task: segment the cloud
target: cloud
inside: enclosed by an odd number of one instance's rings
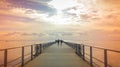
[[[46,34],[42,33],[38,33],[32,32],[33,33],[29,32],[10,32],[2,34],[4,36],[9,36],[7,37],[12,36],[18,35],[22,37],[25,36],[31,37],[31,36],[35,37],[34,36],[40,37]]]
[[[0,9],[4,10],[8,10],[10,7],[8,6],[12,5],[4,0],[0,0]]]
[[[14,21],[18,21],[21,22],[19,21],[24,22],[29,22],[35,20],[28,17],[18,16],[12,15],[0,14],[0,20],[4,20],[2,21],[7,20]]]
[[[62,37],[67,36],[72,36],[74,34],[71,32],[48,32],[50,33],[46,33],[50,36],[57,36],[55,37],[64,36]]]
[[[87,19],[91,18],[91,16],[87,14],[82,14],[80,15],[81,19],[85,20],[89,20]]]
[[[32,0],[30,1],[39,2],[46,2],[44,3],[49,2],[53,0]]]
[[[112,41],[115,40],[113,41],[117,40],[118,41],[119,40],[120,42],[120,30],[112,30],[108,31],[104,30],[95,29],[91,30],[82,32],[79,33],[80,37],[84,38],[83,39],[97,41]]]
[[[113,12],[115,11],[110,11],[112,12],[109,12],[105,14],[104,15],[104,16],[99,19],[97,19],[95,20],[97,21],[93,20],[94,25],[95,25],[100,28],[109,29],[107,30],[119,29],[120,25],[119,21],[120,22],[119,16],[120,18],[120,13],[116,12],[118,11]],[[99,22],[98,23],[98,21],[99,21]],[[94,22],[95,22],[95,23],[94,24]]]
[[[105,5],[107,5],[114,6],[112,5],[116,6],[114,5],[118,6],[120,4],[120,0],[99,0],[101,1],[97,1],[95,2],[101,3]]]
[[[62,11],[65,15],[70,16],[77,17],[77,13],[74,11],[78,9],[75,7],[71,7],[66,9],[65,9]]]
[[[13,36],[17,34],[20,34],[20,32],[13,32],[9,33],[3,34],[5,36]]]
[[[26,14],[34,14],[35,12],[33,10],[29,9],[24,12]]]
[[[23,8],[36,10],[41,11],[43,13],[49,13],[47,14],[52,15],[56,13],[56,9],[52,7],[46,3],[45,4],[45,0],[43,4],[43,2],[38,2],[27,0],[7,0],[5,1],[9,3],[13,6],[11,7],[18,8]],[[46,0],[46,1],[47,1],[48,0]]]
[[[40,37],[46,34],[40,33],[29,33],[23,32],[25,33],[21,33],[21,36],[38,36]]]

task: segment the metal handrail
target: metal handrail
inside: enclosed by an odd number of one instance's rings
[[[18,60],[18,59],[22,59],[20,60],[22,61],[17,64],[21,63],[21,67],[23,67],[25,63],[24,60],[25,62],[25,58],[23,57],[30,55],[31,55],[31,61],[33,58],[33,56],[35,57],[39,55],[40,54],[41,54],[43,46],[45,48],[46,48],[50,46],[55,43],[57,42],[49,42],[47,43],[39,44],[29,45],[17,47],[9,48],[4,49],[0,49],[0,51],[4,51],[4,64],[1,64],[0,66],[8,67],[7,66],[7,65]],[[14,49],[20,49],[18,48],[22,48],[22,52],[21,56],[14,59],[8,62],[8,56],[7,58],[8,54],[8,51]],[[25,47],[31,47],[31,52],[29,53],[24,55],[24,51]],[[38,49],[34,51],[33,51],[33,46],[37,46],[40,45],[42,46],[38,47],[40,49]],[[35,52],[37,55],[33,55],[33,52]]]
[[[18,57],[6,63],[9,64],[16,61],[21,58],[21,57],[22,56]],[[30,55],[30,53],[29,53],[27,54],[23,55],[26,56]],[[1,64],[0,66],[3,66],[5,64]]]
[[[99,59],[95,57],[91,57],[94,59],[102,63],[105,63]],[[113,67],[111,65],[107,64],[109,67]],[[89,54],[85,53],[85,55],[90,56]],[[93,63],[95,63],[94,61]]]
[[[85,55],[88,55],[90,57],[89,61],[90,59],[89,63],[91,66],[95,66],[92,64],[96,62],[93,62],[93,58],[94,59],[104,64],[104,67],[109,67],[107,66],[111,67],[112,67],[112,66],[108,64],[108,60],[107,56],[108,58],[107,54],[108,56],[107,52],[110,51],[120,53],[120,51],[109,49],[97,47],[88,45],[80,44],[69,42],[65,42],[64,40],[64,44],[65,43],[69,46],[76,50],[76,53],[82,57],[84,59],[82,60],[88,61],[86,60],[85,59]],[[93,55],[92,52],[93,52],[92,48],[94,48],[104,50],[104,61],[102,61],[97,58],[92,56]],[[89,47],[90,49],[90,54],[86,54],[85,51],[85,47]]]
[[[120,51],[116,50],[109,49],[100,47],[93,46],[81,44],[78,45],[82,45],[95,48],[100,49],[105,49],[109,51],[118,52],[120,53]],[[75,43],[69,42],[68,43],[73,44],[77,44],[79,43]]]
[[[10,48],[0,49],[0,51],[3,51],[7,49],[7,50],[20,48],[23,47],[27,47],[32,45],[26,45],[26,46],[14,47]],[[38,44],[33,44],[36,45]]]

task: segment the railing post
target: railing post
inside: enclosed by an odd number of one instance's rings
[[[107,49],[104,49],[104,67],[107,67],[108,62],[107,61]]]
[[[24,65],[24,47],[22,47],[22,60],[21,67],[25,66]]]
[[[78,47],[76,43],[75,46],[76,53],[78,53]]]
[[[75,44],[75,48],[77,51],[77,44]]]
[[[35,56],[38,56],[39,52],[39,45],[37,43],[35,46]]]
[[[40,55],[42,52],[42,44],[39,45],[40,49]]]
[[[73,50],[74,48],[74,43],[73,45]]]
[[[73,43],[73,49],[75,49],[75,45]]]
[[[90,65],[93,66],[92,54],[92,47],[90,45]]]
[[[31,45],[31,60],[33,60],[33,45]]]
[[[77,44],[77,47],[76,51],[79,56],[80,54],[80,46],[81,45]]]
[[[79,55],[81,56],[82,55],[81,50],[81,45],[79,45]]]
[[[77,52],[79,55],[79,45],[77,45]]]
[[[7,67],[7,49],[5,49],[4,52],[4,67]]]
[[[82,51],[83,55],[83,60],[85,60],[85,46],[83,44],[83,51],[82,49],[83,53]]]

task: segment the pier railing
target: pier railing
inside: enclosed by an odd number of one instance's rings
[[[3,52],[3,57],[4,61],[1,65],[1,61],[0,63],[0,67],[13,67],[18,65],[19,66],[23,67],[24,65],[25,64],[29,61],[33,60],[33,59],[42,53],[42,49],[43,50],[55,43],[58,43],[56,42],[49,42],[47,43],[37,44],[24,46],[11,48],[4,49],[0,49],[0,52]],[[70,42],[67,42],[63,41],[63,42],[74,49],[75,49],[76,54],[80,56],[83,60],[87,61],[91,66],[92,67],[112,67],[112,65],[108,63],[109,58],[108,57],[108,53],[110,52],[114,52],[120,54],[120,51],[113,50],[109,49],[103,48],[92,46],[81,44],[74,43]],[[20,56],[15,58],[11,60],[7,60],[9,59],[9,51],[14,50],[14,49],[18,49],[22,52],[20,52]],[[98,49],[103,51],[103,59],[99,59],[99,58],[94,56],[94,49]],[[26,48],[29,47],[30,49],[26,51]],[[104,66],[102,66],[98,63],[100,63]],[[25,52],[29,51],[28,52],[28,53]],[[96,62],[97,60],[99,62]],[[95,59],[96,61],[94,61]],[[12,64],[13,63],[15,64]]]
[[[27,64],[27,62],[32,60],[37,56],[42,53],[42,50],[50,46],[55,43],[57,42],[47,42],[49,43],[38,44],[30,45],[18,47],[10,48],[4,49],[0,49],[0,52],[3,52],[4,55],[3,58],[4,56],[3,60],[4,58],[3,64],[0,64],[0,67],[13,67],[17,65],[21,66],[22,67],[23,67],[26,62]],[[22,55],[18,57],[9,61],[7,60],[9,59],[8,56],[8,51],[13,50],[15,49],[20,49],[21,50],[21,54],[19,55]],[[27,51],[29,51],[29,53],[25,54],[26,51],[25,50],[26,47],[29,47],[31,49]],[[16,62],[15,64],[11,65],[9,64],[13,63]],[[26,57],[27,57],[27,58],[26,59]],[[28,61],[28,59],[29,59],[29,60]]]
[[[95,60],[103,64],[103,66],[102,67],[113,67],[109,64],[108,63],[108,59],[109,61],[108,56],[108,51],[115,52],[115,53],[119,53],[120,55],[120,51],[113,50],[109,49],[101,48],[93,46],[86,45],[82,44],[80,44],[69,42],[63,42],[66,44],[74,49],[75,49],[76,53],[77,54],[84,60],[86,61],[93,67],[95,66],[96,67],[101,67],[100,64],[96,62],[92,61]],[[93,56],[93,48],[96,49],[102,50],[103,52],[103,60],[102,60],[98,58]],[[85,49],[87,46],[88,50]],[[89,53],[90,54],[87,53],[88,51]],[[87,60],[87,59],[88,59],[89,60]]]

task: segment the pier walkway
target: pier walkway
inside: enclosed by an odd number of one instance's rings
[[[31,61],[24,65],[24,67],[90,67],[90,65],[86,62],[81,59],[76,53],[75,55],[75,50],[68,46],[64,43],[61,45],[59,45],[56,43],[54,44],[48,48],[47,48],[41,52],[43,53]]]

